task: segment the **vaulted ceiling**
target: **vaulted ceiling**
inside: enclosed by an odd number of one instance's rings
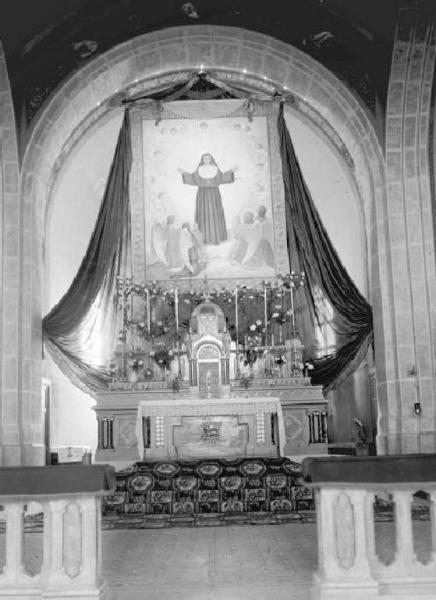
[[[0,32],[5,50],[17,113],[23,125],[29,123],[51,91],[67,76],[97,55],[121,42],[138,35],[167,27],[194,24],[207,24],[233,26],[261,32],[298,47],[328,67],[358,93],[370,110],[374,110],[377,97],[382,105],[385,99],[398,4],[401,0],[195,0],[191,3],[180,0],[10,0],[0,3]]]

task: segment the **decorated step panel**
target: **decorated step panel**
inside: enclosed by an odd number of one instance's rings
[[[128,469],[117,473],[117,486],[115,494],[104,499],[104,514],[184,515],[256,512],[286,513],[314,509],[312,492],[304,485],[299,464],[284,458],[252,458],[228,461],[219,459],[195,461],[176,461],[144,463],[140,461]]]

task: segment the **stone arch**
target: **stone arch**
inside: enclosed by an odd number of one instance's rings
[[[372,284],[368,293],[374,307],[379,352],[377,360],[379,369],[384,370],[384,349],[391,333],[384,331],[383,299],[389,295],[386,244],[384,227],[386,206],[383,156],[375,131],[373,120],[353,93],[328,70],[298,49],[262,34],[236,28],[203,25],[165,29],[137,37],[114,48],[91,61],[62,84],[49,100],[34,123],[23,158],[21,184],[21,203],[32,208],[22,225],[23,244],[31,246],[33,254],[39,258],[39,264],[33,277],[24,283],[26,299],[31,303],[33,323],[22,340],[22,344],[30,344],[34,356],[39,350],[41,314],[44,222],[52,186],[64,160],[76,142],[92,124],[112,110],[114,98],[123,90],[131,94],[184,80],[186,74],[201,68],[219,73],[220,78],[229,82],[269,93],[277,89],[289,90],[295,99],[295,109],[300,110],[320,128],[346,160],[356,182],[365,216]],[[35,377],[34,386],[40,385]]]

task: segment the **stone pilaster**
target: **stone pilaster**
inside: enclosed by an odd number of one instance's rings
[[[41,350],[36,348],[41,337],[38,331],[38,322],[33,319],[31,310],[32,284],[36,280],[41,269],[40,262],[26,242],[29,236],[23,234],[31,228],[32,207],[22,205],[20,201],[20,178],[13,104],[3,49],[0,45],[0,236],[3,242],[0,248],[0,465],[41,464],[44,456],[42,436],[41,378],[39,369]],[[36,355],[38,360],[32,360]]]
[[[436,452],[436,436],[435,352],[436,344],[436,281],[430,180],[429,143],[429,121],[431,105],[431,93],[435,64],[435,36],[434,19],[420,10],[416,4],[411,8],[404,2],[399,11],[389,83],[386,120],[386,171],[387,185],[386,230],[388,259],[391,265],[390,281],[391,295],[383,299],[384,309],[388,311],[393,333],[391,348],[385,347],[385,353],[390,356],[385,370],[378,372],[379,420],[378,443],[379,452],[395,453]],[[421,415],[414,414],[414,405],[417,401],[421,406]]]

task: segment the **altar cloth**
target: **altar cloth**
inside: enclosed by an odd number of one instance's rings
[[[277,414],[277,422],[279,438],[279,448],[280,456],[284,456],[284,449],[286,441],[283,413],[280,398],[261,397],[253,398],[239,398],[235,399],[221,398],[202,399],[144,400],[139,402],[137,415],[136,432],[139,456],[144,459],[143,418],[150,417],[175,417],[202,416],[206,417],[213,416],[235,415],[240,416],[262,414],[266,413]]]

